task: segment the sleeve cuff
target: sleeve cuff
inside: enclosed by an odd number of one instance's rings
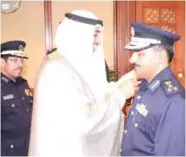
[[[108,86],[107,94],[111,95],[111,97],[115,97],[118,101],[121,108],[122,109],[126,101],[126,99],[123,92],[118,88],[116,83],[114,82],[110,82]]]

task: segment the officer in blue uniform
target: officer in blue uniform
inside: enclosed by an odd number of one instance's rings
[[[16,41],[9,41],[1,44],[1,156],[28,156],[28,148],[29,144],[30,132],[31,119],[32,109],[33,98],[28,84],[26,80],[20,76],[22,71],[24,59],[27,59],[24,50],[26,43],[23,41],[14,40]]]
[[[175,41],[179,40],[180,36],[154,27],[139,23],[132,23],[131,35],[132,34],[130,43],[125,46],[125,49],[132,51],[132,55],[130,59],[130,63],[133,64],[137,75],[142,81],[130,108],[124,130],[121,148],[121,155],[125,156],[185,156],[185,103],[185,91],[174,75],[169,65],[174,55],[173,47]]]

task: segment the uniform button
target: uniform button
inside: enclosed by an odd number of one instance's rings
[[[137,100],[140,100],[142,97],[139,95],[137,95]]]
[[[128,132],[125,128],[124,133],[126,134]]]
[[[133,116],[134,115],[134,111],[131,111],[131,115]]]
[[[26,108],[26,111],[29,112],[28,108]]]
[[[15,106],[15,104],[12,104],[12,108],[16,107]]]
[[[13,143],[12,145],[11,143],[10,148],[13,149],[14,147]]]
[[[136,123],[133,125],[137,128],[138,127],[138,123]]]
[[[22,97],[22,100],[24,100],[24,97]]]
[[[176,91],[179,89],[176,87],[172,88]]]

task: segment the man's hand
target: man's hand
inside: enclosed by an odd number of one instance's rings
[[[131,79],[137,80],[137,76],[135,70],[133,70],[127,73],[122,76],[121,77],[117,82],[118,86],[119,85],[123,83],[123,81]]]
[[[134,70],[131,71],[124,75],[119,79],[117,83],[120,90],[124,92],[123,93],[126,99],[128,99],[134,96],[135,94],[135,92],[138,88],[138,84],[141,83],[137,81],[137,79],[136,74]]]
[[[128,99],[134,96],[136,91],[138,88],[139,81],[138,83],[138,81],[133,79],[128,79],[130,80],[124,80],[122,84],[119,85],[119,88],[122,92],[123,90],[123,93],[126,99]]]

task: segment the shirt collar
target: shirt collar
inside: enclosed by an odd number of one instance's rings
[[[5,83],[13,82],[17,84],[18,82],[18,84],[22,82],[27,81],[25,79],[20,76],[21,77],[16,78],[16,82],[13,81],[5,75],[6,74],[1,73],[1,81]]]
[[[2,73],[1,74],[1,81],[5,83],[8,83],[12,80],[10,79],[5,75]]]
[[[141,84],[140,85],[140,90],[144,90],[148,89],[152,92],[153,92],[159,87],[161,82],[166,80],[170,80],[170,79],[172,75],[172,71],[170,67],[171,66],[168,66],[155,76],[153,80],[152,80],[149,84],[147,80],[143,80]]]

